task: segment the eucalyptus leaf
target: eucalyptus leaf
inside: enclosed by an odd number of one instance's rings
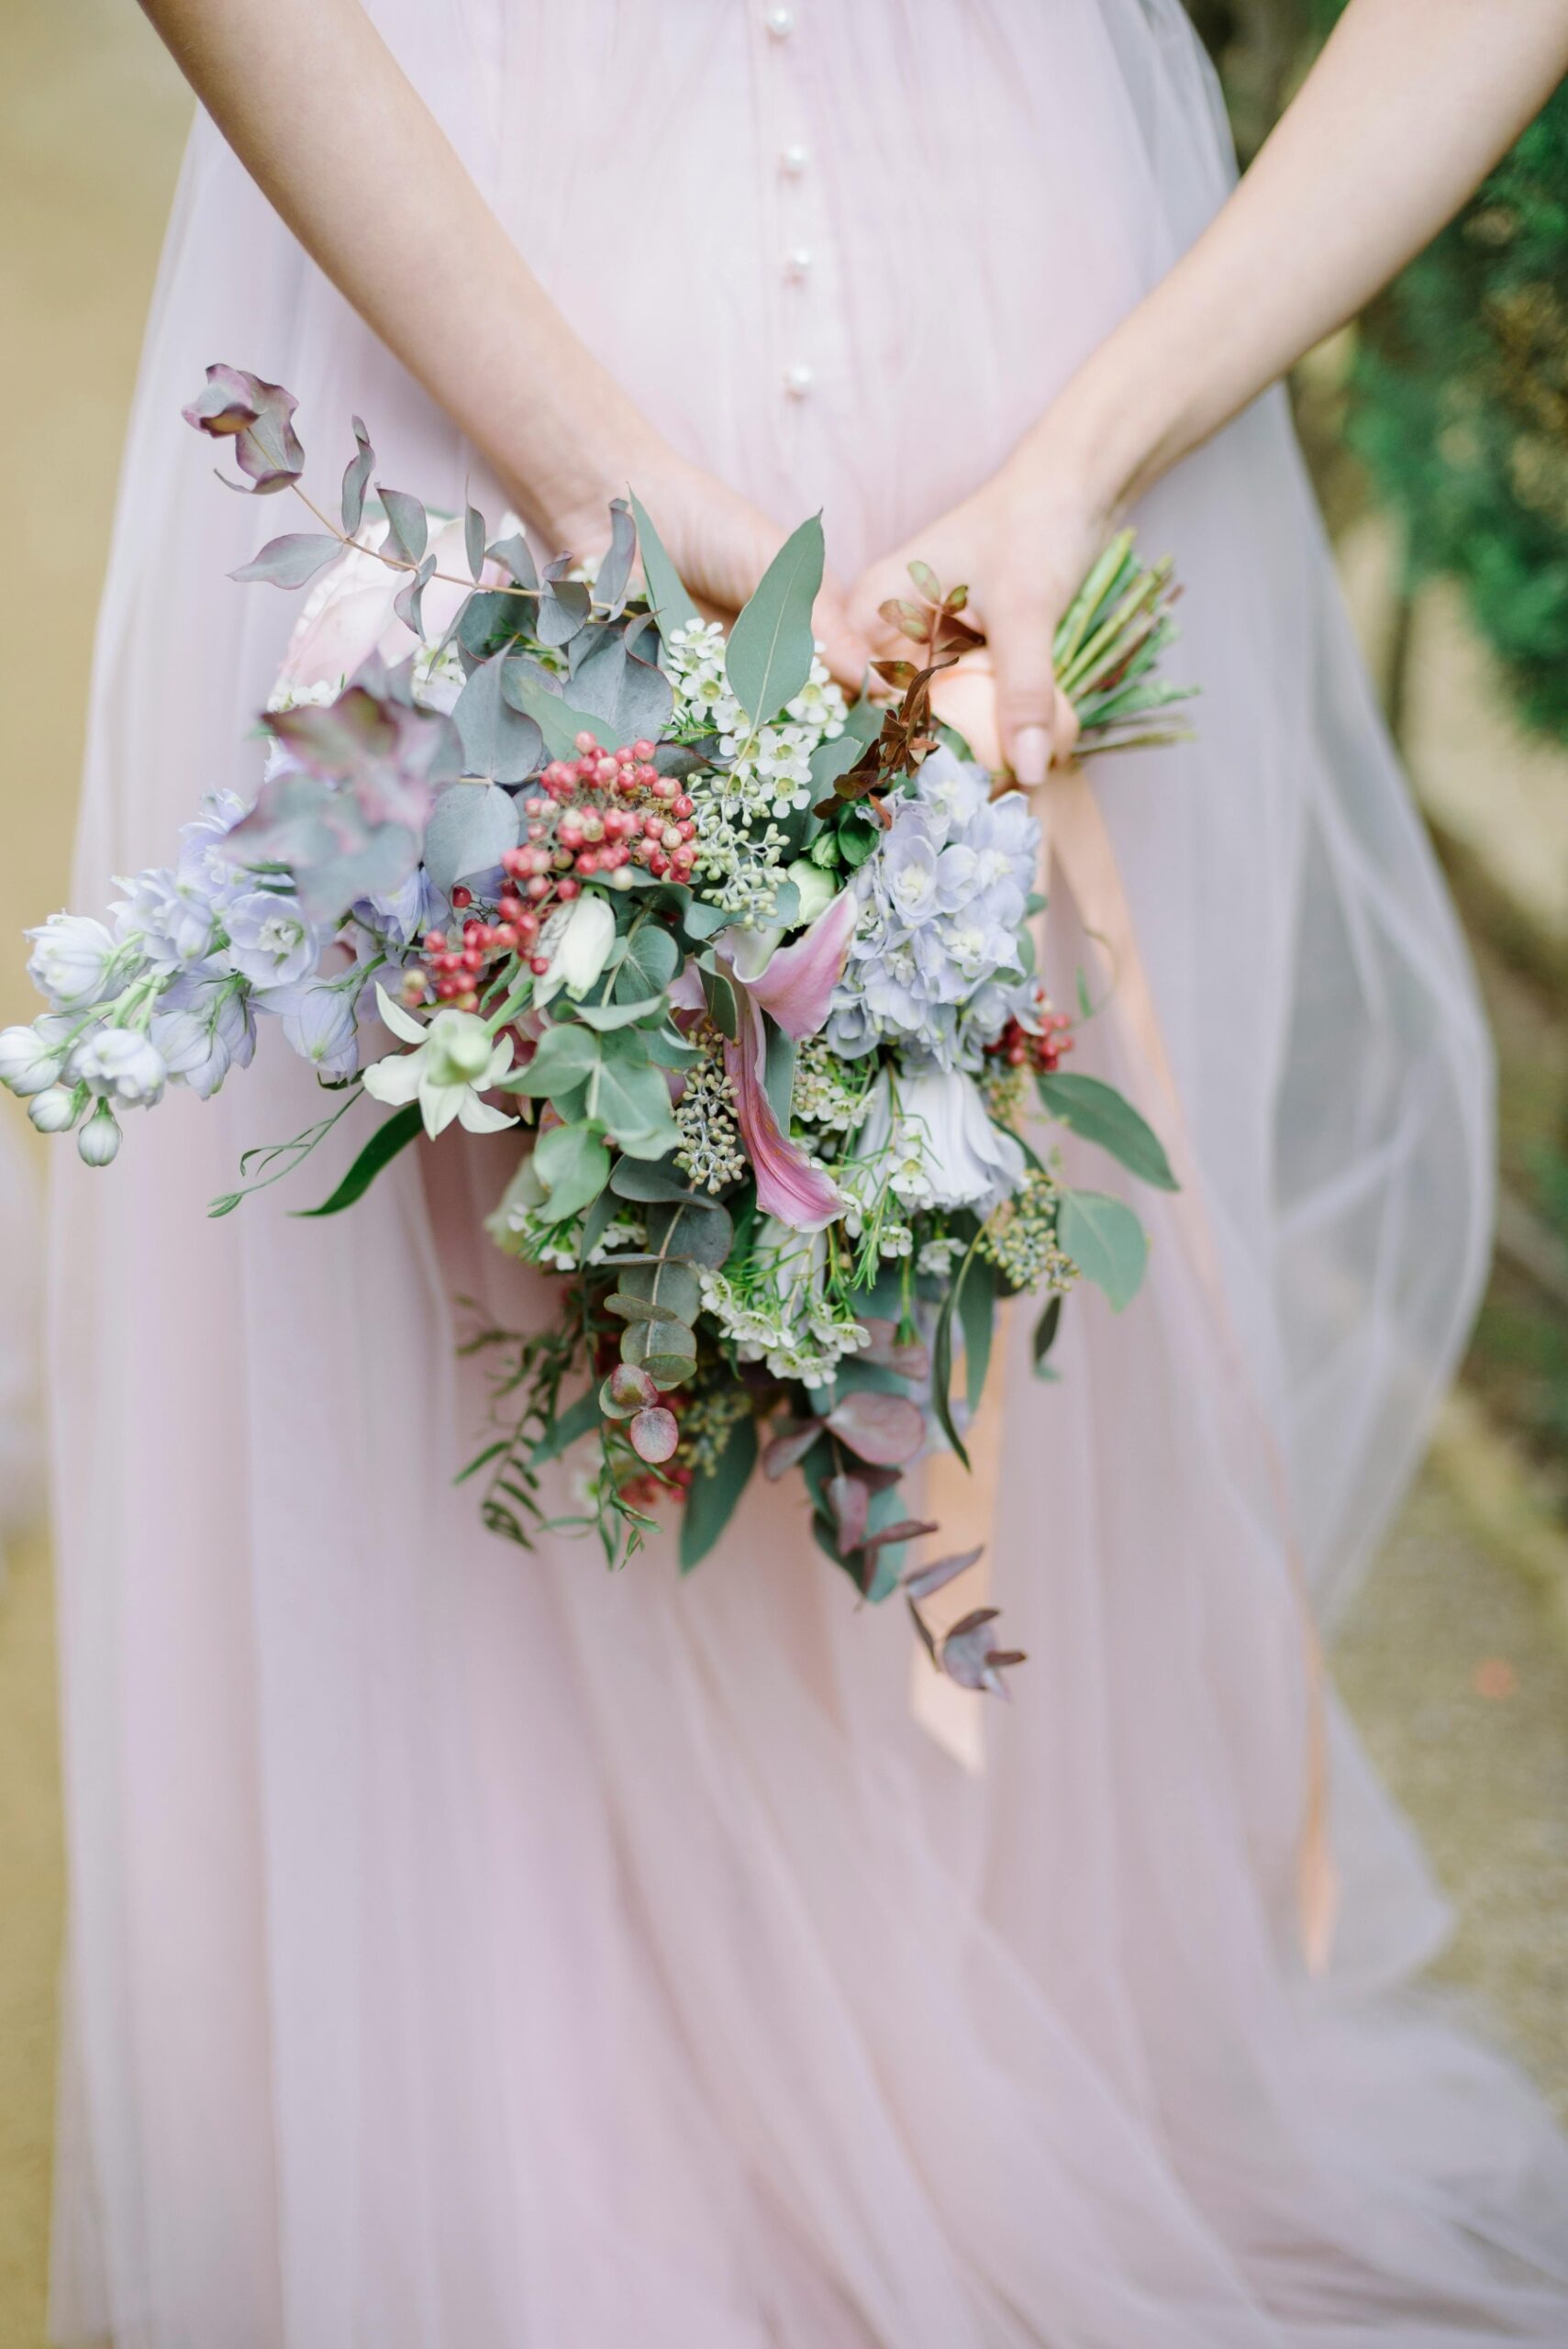
[[[239,583],[264,582],[285,589],[297,588],[314,576],[340,552],[340,542],[332,535],[321,532],[287,533],[266,543],[254,559],[228,574]]]
[[[1147,1263],[1147,1236],[1134,1213],[1116,1197],[1089,1191],[1069,1191],[1062,1195],[1058,1215],[1058,1242],[1083,1275],[1105,1292],[1114,1310],[1122,1311],[1140,1287]]]
[[[515,801],[493,782],[460,782],[448,786],[436,800],[426,829],[423,861],[434,884],[446,896],[456,884],[470,876],[485,874],[500,864],[504,855],[517,844],[520,819]]]
[[[495,542],[486,550],[488,555],[505,567],[517,585],[536,592],[539,584],[538,570],[526,540],[520,534],[516,533]]]
[[[667,1204],[690,1202],[695,1197],[684,1177],[660,1165],[623,1159],[615,1165],[609,1186],[617,1196],[633,1202]]]
[[[465,555],[471,575],[475,582],[480,579],[485,557],[486,529],[484,516],[471,504],[465,504],[464,534]]]
[[[623,609],[637,545],[637,534],[627,502],[619,497],[611,501],[609,508],[612,534],[610,546],[599,565],[594,589],[595,600],[615,616]]]
[[[423,639],[422,600],[425,590],[437,567],[434,554],[428,554],[420,562],[417,571],[395,597],[394,609],[396,617],[414,633]]]
[[[590,618],[591,593],[584,584],[562,578],[550,581],[540,593],[536,623],[537,639],[542,645],[556,648],[566,646]]]
[[[545,750],[550,759],[571,760],[576,756],[575,737],[581,730],[599,734],[603,723],[595,716],[572,707],[542,683],[537,672],[522,662],[509,662],[504,673],[503,687],[507,702],[534,720],[541,734]]]
[[[654,921],[643,920],[629,933],[615,975],[613,990],[617,1002],[639,1003],[660,997],[675,975],[681,960],[679,948],[671,933]]]
[[[1062,1295],[1059,1292],[1050,1298],[1037,1320],[1031,1339],[1031,1358],[1036,1375],[1044,1375],[1047,1360],[1058,1336],[1062,1307]]]
[[[1118,1090],[1093,1076],[1069,1072],[1040,1074],[1036,1083],[1045,1110],[1084,1140],[1106,1149],[1133,1174],[1152,1186],[1172,1192],[1179,1187],[1162,1146],[1143,1118]]]
[[[362,518],[365,493],[375,464],[375,455],[362,420],[356,416],[351,419],[357,451],[344,473],[341,495],[341,516],[343,529],[348,537],[353,538],[359,530]]]
[[[618,1294],[643,1308],[632,1318],[672,1319],[692,1326],[701,1308],[702,1297],[699,1280],[689,1261],[671,1257],[661,1262],[626,1266],[618,1280]]]
[[[765,1052],[764,1066],[764,1089],[782,1134],[788,1135],[796,1052],[796,1041],[764,1013]]]
[[[592,1081],[600,1064],[599,1039],[575,1021],[551,1025],[541,1037],[530,1063],[505,1080],[505,1089],[535,1097],[557,1097],[576,1085]]]
[[[451,714],[462,740],[464,766],[470,773],[505,783],[521,782],[537,772],[544,760],[545,740],[539,723],[515,707],[505,691],[505,674],[508,658],[505,652],[493,655],[472,672],[458,696]]]
[[[650,518],[633,492],[628,495],[637,530],[642,568],[650,603],[658,619],[661,636],[667,642],[673,630],[700,618]]]
[[[967,1408],[972,1419],[980,1407],[991,1353],[996,1297],[995,1272],[988,1261],[977,1254],[968,1262],[959,1287],[957,1311],[963,1336]]]
[[[757,729],[766,724],[806,685],[814,655],[811,615],[823,575],[824,544],[820,516],[809,518],[786,540],[733,626],[727,649],[726,674],[732,691]]]
[[[387,518],[390,537],[395,551],[410,563],[418,565],[427,552],[428,531],[426,510],[419,498],[378,483],[376,488]]]
[[[585,1210],[605,1188],[610,1172],[610,1153],[601,1136],[587,1124],[556,1126],[539,1136],[533,1153],[533,1166],[547,1193],[543,1212],[551,1222],[562,1222]]]
[[[740,1010],[735,985],[724,970],[699,965],[699,975],[708,1014],[715,1025],[729,1041],[737,1041],[740,1032]]]

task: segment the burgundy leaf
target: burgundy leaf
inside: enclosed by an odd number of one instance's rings
[[[1024,1661],[1023,1652],[998,1649],[993,1642],[992,1626],[997,1619],[998,1609],[989,1608],[973,1611],[955,1625],[940,1645],[939,1659],[940,1668],[960,1686],[1006,1698],[1009,1694],[1001,1675],[1004,1666]]]
[[[858,1455],[878,1464],[894,1465],[907,1462],[918,1453],[925,1439],[925,1419],[918,1406],[909,1397],[871,1390],[855,1390],[843,1397],[827,1416],[827,1425]]]
[[[233,439],[237,463],[251,484],[253,495],[270,494],[285,488],[304,472],[304,452],[291,420],[298,405],[293,395],[246,372],[219,364],[207,367],[206,388],[183,412],[185,421],[214,439]]]
[[[628,1432],[632,1445],[640,1459],[654,1465],[672,1458],[678,1442],[678,1426],[673,1413],[662,1405],[641,1409],[630,1421]]]
[[[771,1442],[764,1451],[762,1464],[765,1475],[772,1481],[776,1481],[802,1459],[820,1434],[823,1422],[814,1420],[788,1429]]]
[[[639,1365],[623,1362],[616,1364],[601,1387],[601,1404],[607,1415],[617,1418],[630,1418],[639,1411],[656,1405],[659,1390],[652,1377]]]
[[[846,1551],[861,1548],[866,1533],[871,1495],[866,1486],[852,1475],[841,1473],[828,1479],[825,1489],[834,1517],[840,1548]]]
[[[983,1545],[966,1553],[946,1556],[914,1570],[905,1577],[905,1587],[916,1600],[927,1598],[973,1565],[983,1554]],[[920,1531],[936,1530],[923,1527]]]
[[[356,683],[326,707],[305,705],[270,714],[264,723],[307,773],[348,788],[369,820],[422,828],[429,814],[437,784],[455,779],[463,766],[461,740],[450,718],[372,692]]]
[[[862,1326],[870,1332],[871,1343],[861,1351],[859,1359],[892,1369],[899,1375],[911,1379],[923,1379],[929,1375],[930,1359],[928,1348],[919,1341],[899,1341],[896,1335],[897,1324],[891,1319],[879,1317],[862,1317]]]

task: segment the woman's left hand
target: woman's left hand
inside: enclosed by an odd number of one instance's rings
[[[1068,759],[1079,729],[1072,706],[1054,682],[1051,648],[1059,620],[1107,536],[1110,517],[1075,481],[1071,468],[1055,463],[1038,429],[977,492],[914,536],[903,549],[868,567],[851,585],[847,598],[851,624],[870,639],[878,655],[908,656],[910,647],[879,613],[881,603],[912,594],[906,565],[913,560],[929,563],[944,589],[962,583],[970,592],[966,617],[986,634],[1001,756],[1022,785],[1041,783],[1051,762]]]

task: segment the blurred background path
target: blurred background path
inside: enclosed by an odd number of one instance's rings
[[[1359,350],[1351,334],[1315,356],[1299,386],[1299,407],[1369,658],[1397,707],[1403,741],[1459,892],[1502,1043],[1507,1203],[1499,1265],[1466,1376],[1427,1472],[1338,1643],[1340,1681],[1380,1765],[1419,1825],[1460,1916],[1442,1976],[1480,2002],[1484,2026],[1514,2046],[1568,2116],[1568,753],[1518,731],[1502,680],[1448,584],[1404,591],[1401,532],[1343,445],[1346,389]],[[190,101],[130,0],[5,0],[0,12],[0,303],[8,352],[0,378],[0,495],[14,558],[0,573],[0,1021],[32,1016],[19,930],[64,900],[93,608],[98,593],[127,401]],[[0,1591],[0,2349],[43,2349],[55,1987],[64,1913],[47,1543],[38,1532],[11,1547]],[[1244,144],[1289,83],[1304,0],[1195,8],[1222,58]],[[0,1111],[39,1172],[43,1152],[8,1097]]]

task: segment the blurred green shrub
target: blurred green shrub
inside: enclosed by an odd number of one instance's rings
[[[1462,583],[1476,626],[1507,671],[1526,721],[1568,741],[1568,83],[1564,83],[1455,220],[1406,272],[1363,319],[1349,385],[1345,434],[1403,530],[1408,584],[1442,572]],[[1220,69],[1243,161],[1255,150],[1345,0],[1193,0],[1192,16]]]

